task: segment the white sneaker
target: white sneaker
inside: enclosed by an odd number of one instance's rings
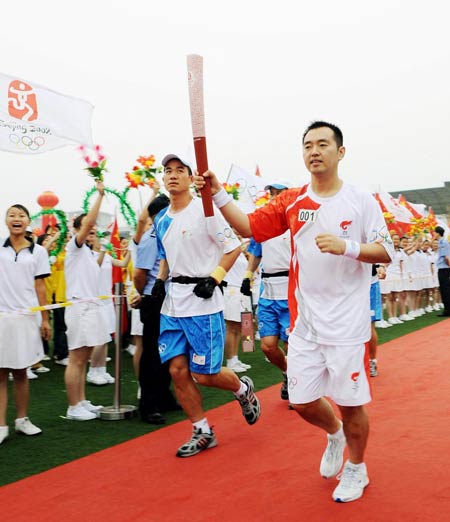
[[[115,383],[115,378],[107,372],[106,371],[101,373],[101,376],[106,379],[107,383],[107,384],[111,384]]]
[[[355,465],[347,461],[340,476],[338,478],[340,482],[333,492],[332,497],[336,502],[350,502],[358,499],[363,495],[364,489],[369,483],[369,480],[366,467],[364,463],[360,465]]]
[[[96,414],[97,417],[99,417],[100,411],[103,407],[102,405],[94,405],[88,400],[82,400],[78,405],[82,407],[89,412],[92,413]]]
[[[0,444],[8,438],[9,434],[9,427],[7,426],[0,426]]]
[[[383,320],[382,323],[384,326],[382,327],[387,328],[394,326],[390,324],[387,320]]]
[[[346,443],[345,435],[338,438],[333,435],[327,434],[328,442],[327,446],[323,454],[320,465],[320,475],[326,478],[330,478],[337,475],[343,464],[343,456]]]
[[[92,420],[97,418],[97,414],[89,411],[79,404],[75,406],[68,406],[66,417],[70,420],[85,421]]]
[[[247,371],[247,368],[241,365],[240,361],[235,361],[231,364],[227,363],[227,368],[231,370],[236,373],[242,373]]]
[[[424,308],[420,308],[419,311],[420,314],[423,315],[426,313]]]
[[[132,356],[134,356],[136,351],[136,346],[132,344],[129,344],[127,348],[124,350],[127,352]]]
[[[44,361],[50,361],[51,359],[46,353],[42,359]]]
[[[403,314],[399,316],[399,319],[403,321],[409,321],[414,320],[414,317],[409,316],[411,315],[405,314]]]
[[[47,367],[43,365],[40,366],[34,369],[34,372],[39,373],[46,373],[51,371],[50,368]]]
[[[254,335],[254,339],[258,341],[260,340],[260,332],[258,331],[256,331]]]
[[[28,417],[17,419],[15,421],[15,432],[31,436],[41,434],[42,430],[36,426],[30,421]]]
[[[31,368],[27,368],[26,373],[29,380],[37,379],[38,377],[32,370]]]
[[[238,361],[241,366],[247,369],[247,370],[252,368],[252,366],[243,362],[243,361],[240,360]]]
[[[69,358],[67,357],[62,359],[57,359],[53,362],[58,365],[67,366],[69,362]]]
[[[98,373],[92,369],[87,373],[86,380],[87,382],[91,384],[98,385],[106,385],[108,382],[104,375]]]
[[[425,308],[425,312],[429,313],[433,311],[433,306],[429,305]]]
[[[439,303],[438,305],[437,303],[433,306],[433,310],[435,311],[439,311],[440,309]]]
[[[394,325],[399,324],[396,319],[395,317],[392,317],[388,319],[388,323],[392,325]]]

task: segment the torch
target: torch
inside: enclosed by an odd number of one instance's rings
[[[188,82],[191,119],[195,152],[197,167],[199,174],[202,175],[208,170],[208,165],[205,130],[204,106],[203,91],[203,58],[199,55],[187,55]],[[206,183],[204,187],[201,191],[201,195],[205,217],[209,217],[214,215],[212,200],[210,179],[206,177]]]

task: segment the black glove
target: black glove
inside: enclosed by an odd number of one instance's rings
[[[248,278],[244,278],[241,285],[240,291],[243,295],[247,296],[251,296],[252,295],[251,286],[251,280]]]
[[[193,290],[196,296],[204,299],[208,299],[212,297],[214,293],[217,283],[214,278],[208,277],[196,284]]]
[[[166,294],[164,281],[161,279],[156,279],[153,287],[151,292],[151,296],[155,299],[159,299],[162,300],[164,299]]]

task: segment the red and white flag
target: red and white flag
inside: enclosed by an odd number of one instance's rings
[[[0,150],[25,154],[35,154],[74,144],[82,144],[93,148],[91,124],[93,105],[87,101],[62,94],[32,82],[0,73]]]

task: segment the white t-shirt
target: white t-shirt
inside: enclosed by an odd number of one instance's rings
[[[0,240],[0,311],[23,311],[39,305],[35,287],[35,279],[50,275],[50,269],[47,251],[41,246],[36,244],[32,244],[16,253],[10,243],[9,238]]]
[[[68,300],[79,298],[92,298],[102,295],[100,289],[100,268],[97,262],[97,255],[84,243],[80,248],[75,241],[75,236],[73,236],[66,246],[65,268],[66,290],[66,296]]]
[[[313,193],[309,185],[296,189],[288,189],[264,207],[249,216],[253,237],[260,242],[279,235],[289,228],[293,239],[293,248],[290,273],[292,279],[288,298],[291,318],[291,335],[296,335],[306,340],[325,345],[357,345],[370,340],[370,305],[369,301],[372,265],[339,255],[321,253],[315,242],[316,235],[323,233],[332,234],[340,238],[365,243],[380,242],[392,259],[393,245],[380,209],[372,195],[345,183],[339,192],[332,197],[322,198]]]
[[[263,272],[262,276],[266,273],[271,274],[289,270],[291,255],[291,236],[289,230],[279,236],[262,243],[262,262],[261,267]],[[263,291],[260,297],[273,300],[286,300],[288,297],[288,276],[278,276],[274,277],[263,277]]]
[[[155,228],[160,258],[167,260],[169,268],[169,279],[167,289],[167,294],[162,307],[161,313],[172,317],[186,317],[210,314],[223,310],[223,295],[220,289],[216,288],[213,295],[210,299],[199,298],[193,292],[194,284],[187,284],[173,283],[170,279],[179,276],[184,276],[200,278],[208,277],[217,266],[223,254],[228,253],[240,247],[240,243],[229,225],[215,209],[215,215],[205,219],[201,198],[194,198],[186,208],[179,212],[171,214],[170,207],[158,215],[155,221]]]
[[[399,249],[394,251],[394,256],[391,263],[387,265],[386,270],[386,279],[402,279],[405,275],[405,267],[407,255],[405,253],[402,249]]]

